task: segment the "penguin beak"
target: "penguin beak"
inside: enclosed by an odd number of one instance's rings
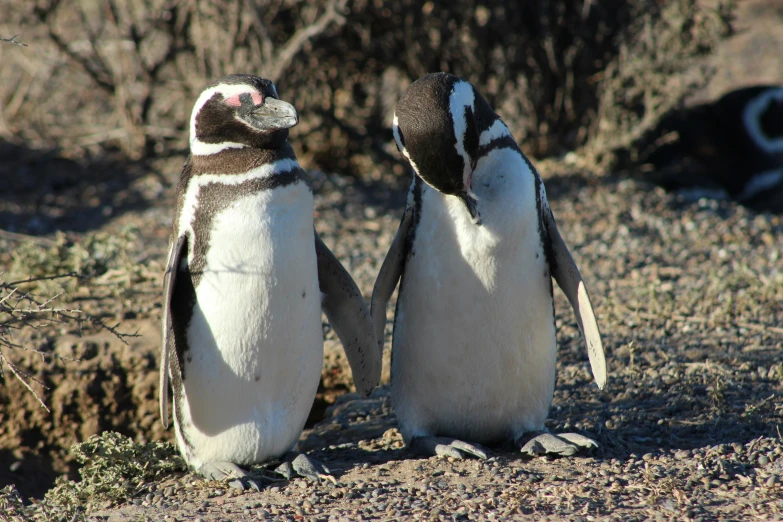
[[[481,216],[478,211],[477,200],[467,192],[464,192],[456,195],[462,200],[465,205],[472,219],[473,223],[479,226],[482,224]]]
[[[271,97],[267,97],[261,105],[258,105],[250,112],[249,117],[253,126],[260,130],[271,130],[288,129],[298,124],[298,114],[294,106],[286,102]]]

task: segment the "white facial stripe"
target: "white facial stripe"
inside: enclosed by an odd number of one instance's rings
[[[466,187],[471,174],[471,159],[469,155],[466,151],[464,142],[467,131],[467,121],[466,108],[470,107],[473,111],[475,102],[473,88],[468,82],[461,81],[455,84],[452,92],[449,98],[449,110],[452,118],[456,143],[455,147],[457,152],[463,159],[464,166],[463,173],[463,183]]]
[[[761,192],[775,186],[783,180],[783,167],[759,173],[753,176],[745,186],[738,198],[739,201],[745,201],[757,195]]]
[[[776,88],[764,92],[749,102],[743,112],[743,121],[751,137],[758,147],[769,153],[778,153],[783,152],[783,138],[770,139],[765,135],[760,126],[759,120],[761,113],[765,110],[772,99],[779,101],[783,101],[783,88]]]
[[[192,222],[197,206],[200,189],[210,183],[218,183],[224,185],[237,185],[250,180],[267,178],[285,172],[300,168],[298,162],[294,159],[287,158],[272,163],[268,163],[242,174],[226,175],[206,174],[192,177],[186,189],[182,211],[180,218],[178,236],[187,233],[193,235]],[[192,262],[192,249],[188,257]]]
[[[411,166],[418,175],[419,171],[418,167],[403,144],[401,138],[399,128],[397,115],[395,114],[393,119],[393,123],[392,127],[393,133],[394,138],[399,149],[403,155],[409,162]]]
[[[190,135],[191,151],[195,154],[209,154],[220,151],[208,152],[193,152],[194,142],[199,142],[196,139],[196,131],[195,127],[196,117],[198,113],[212,96],[218,93],[222,94],[225,98],[235,95],[258,92],[252,86],[244,84],[220,84],[203,91],[195,103],[191,114],[190,123]],[[241,145],[239,144],[227,144],[223,147],[224,144],[218,144],[223,148],[229,148]],[[212,144],[202,144],[200,144],[207,147]]]
[[[401,151],[405,149],[402,143],[399,130],[398,118],[395,112],[393,119],[393,126],[392,124],[393,135],[398,148]]]
[[[549,211],[549,206],[548,201],[546,195],[545,187],[542,181],[539,185],[539,191],[540,205],[542,214],[547,211]]]
[[[205,143],[196,139],[192,139],[190,146],[191,154],[196,155],[208,155],[215,154],[224,150],[234,148],[234,149],[245,148],[245,144],[232,142],[210,143]]]
[[[508,136],[508,137],[512,137],[511,133],[501,119],[497,118],[490,128],[481,133],[479,144],[481,146],[486,146],[496,139]]]

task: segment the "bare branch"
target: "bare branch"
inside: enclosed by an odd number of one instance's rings
[[[0,350],[0,363],[4,363],[14,375],[31,393],[46,411],[50,412],[49,408],[45,404],[40,396],[32,387],[27,380],[32,380],[42,385],[42,383],[30,375],[25,373],[20,370],[6,357],[5,358]]]
[[[67,273],[49,276],[31,277],[27,279],[10,282],[4,282],[0,281],[0,288],[5,289],[8,287],[14,287],[20,284],[24,284],[48,280],[53,280],[57,279],[78,277],[78,274],[75,272],[71,272]],[[29,297],[28,294],[25,294],[26,297]]]
[[[71,50],[66,42],[58,35],[54,28],[52,17],[59,5],[59,1],[53,3],[51,8],[47,9],[43,9],[35,8],[34,12],[41,23],[46,26],[49,38],[54,42],[58,49],[81,67],[93,80],[97,85],[110,94],[114,94],[115,88],[114,83],[110,80],[111,76],[105,69],[100,67],[93,62],[79,55]],[[91,35],[88,42],[92,51],[100,58],[97,50],[95,46],[94,35]],[[84,30],[90,30],[89,26],[85,25]]]
[[[0,37],[0,41],[7,42],[18,46],[27,47],[28,45],[19,41],[15,40],[16,39],[18,35],[15,35],[9,38],[4,38]]]
[[[270,64],[274,62],[273,55],[275,49],[267,27],[264,21],[260,5],[253,6],[254,2],[248,1],[255,15],[256,22],[255,26],[259,33],[263,63]]]
[[[0,237],[10,240],[17,241],[31,241],[44,244],[50,245],[54,245],[56,243],[52,239],[24,234],[12,232],[5,230],[0,230]]]
[[[278,57],[271,69],[270,74],[270,80],[276,82],[289,66],[298,53],[302,50],[307,41],[321,34],[327,30],[332,23],[336,23],[339,26],[345,24],[345,17],[343,13],[347,0],[330,0],[324,13],[311,25],[298,29],[279,52]]]
[[[139,336],[138,332],[131,334],[123,333],[116,329],[120,324],[108,325],[100,318],[78,309],[52,306],[52,303],[62,296],[62,292],[46,299],[38,299],[29,293],[21,290],[18,285],[78,276],[75,272],[50,276],[34,277],[9,283],[0,280],[0,378],[4,377],[3,368],[7,367],[13,374],[33,395],[42,406],[49,411],[42,398],[31,385],[31,380],[46,388],[44,384],[30,374],[24,371],[3,352],[1,348],[36,353],[43,359],[52,359],[73,361],[77,360],[16,343],[10,336],[11,331],[19,331],[27,328],[35,330],[57,323],[80,326],[85,321],[111,333],[124,344],[128,344],[126,338]]]
[[[91,321],[94,324],[99,326],[112,334],[124,344],[128,346],[128,342],[124,339],[129,338],[139,337],[141,335],[137,332],[132,334],[123,333],[119,332],[116,328],[121,324],[119,323],[113,326],[108,325],[99,318],[90,314],[85,314],[87,319]]]

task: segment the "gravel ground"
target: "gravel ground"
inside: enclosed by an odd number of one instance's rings
[[[237,493],[220,484],[203,482],[192,474],[176,475],[148,486],[148,492],[128,503],[106,509],[94,505],[88,520],[254,520],[264,516],[288,520],[384,520],[407,519],[450,520],[534,519],[539,520],[710,520],[779,519],[783,510],[783,447],[779,433],[783,368],[778,357],[783,344],[783,262],[783,226],[780,215],[757,214],[732,203],[705,200],[689,203],[645,183],[550,172],[545,177],[552,208],[592,293],[607,352],[609,383],[602,392],[593,384],[582,340],[564,296],[556,291],[559,348],[558,383],[548,428],[574,431],[594,437],[602,446],[591,454],[570,458],[528,458],[497,448],[489,461],[418,458],[404,449],[384,386],[364,401],[351,394],[341,396],[319,424],[303,434],[301,445],[333,470],[337,484],[277,481],[260,492]],[[396,230],[401,208],[388,209],[377,202],[387,199],[401,205],[403,192],[382,193],[383,189],[316,173],[318,232],[352,272],[365,295],[369,295],[376,272]],[[325,375],[344,373],[344,359],[329,335]]]
[[[600,392],[592,381],[584,345],[564,296],[555,291],[559,345],[557,385],[548,428],[580,432],[601,442],[600,449],[572,458],[528,458],[498,447],[489,461],[418,458],[404,449],[385,386],[363,401],[349,393],[351,383],[339,342],[328,332],[323,382],[312,419],[321,421],[302,435],[300,446],[331,467],[337,483],[310,484],[301,479],[272,482],[260,492],[237,493],[221,484],[204,482],[192,474],[172,474],[123,504],[88,505],[87,520],[399,520],[720,520],[781,519],[783,507],[783,450],[780,432],[783,385],[783,221],[780,214],[754,212],[729,202],[687,201],[645,183],[577,172],[561,164],[541,164],[552,209],[590,290],[607,353],[608,385]],[[66,448],[94,433],[116,429],[142,440],[172,440],[173,430],[162,430],[156,409],[160,279],[171,220],[172,185],[182,161],[174,159],[161,176],[133,171],[108,182],[80,175],[73,179],[45,164],[59,196],[49,200],[30,181],[10,198],[0,198],[0,228],[50,236],[54,229],[65,229],[76,240],[81,232],[98,228],[112,232],[132,224],[140,229],[134,277],[112,272],[76,297],[82,307],[122,321],[123,331],[141,333],[127,347],[106,333],[75,337],[44,329],[31,335],[34,344],[80,360],[60,366],[43,362],[32,352],[23,360],[52,389],[41,393],[53,411],[46,414],[16,380],[7,378],[0,392],[0,486],[14,482],[26,497],[40,497],[56,476],[75,469]],[[398,225],[406,190],[313,172],[317,190],[317,230],[368,295]],[[716,54],[719,75],[703,95],[712,98],[743,83],[781,81],[776,41],[783,41],[775,0],[748,0],[740,3],[740,34]],[[0,254],[13,251],[19,239],[0,236]],[[383,382],[389,382],[387,351]],[[116,285],[122,298],[111,297]]]

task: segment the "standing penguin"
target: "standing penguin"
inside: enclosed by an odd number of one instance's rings
[[[395,110],[393,132],[397,146],[415,172],[401,224],[380,271],[373,291],[372,311],[377,337],[382,344],[386,305],[401,277],[394,324],[391,375],[391,397],[405,442],[415,453],[487,458],[482,445],[513,441],[523,452],[568,455],[597,443],[578,434],[552,435],[543,431],[554,393],[556,346],[552,275],[569,299],[586,342],[594,376],[600,389],[606,382],[604,353],[593,311],[582,278],[557,228],[539,175],[519,148],[505,125],[471,84],[447,73],[427,75],[409,86]]]
[[[313,225],[314,200],[311,189],[287,140],[288,130],[299,122],[294,106],[279,100],[275,86],[268,80],[249,75],[230,75],[210,85],[196,101],[190,121],[190,153],[178,183],[176,210],[164,283],[163,337],[160,394],[161,417],[167,427],[169,379],[173,393],[173,416],[179,448],[188,465],[210,479],[234,478],[234,487],[257,486],[240,467],[284,456],[284,473],[295,472],[314,479],[329,470],[305,456],[292,453],[314,400],[323,363],[322,308],[343,343],[359,393],[368,395],[380,380],[381,362],[369,312],[355,282],[315,233]]]

